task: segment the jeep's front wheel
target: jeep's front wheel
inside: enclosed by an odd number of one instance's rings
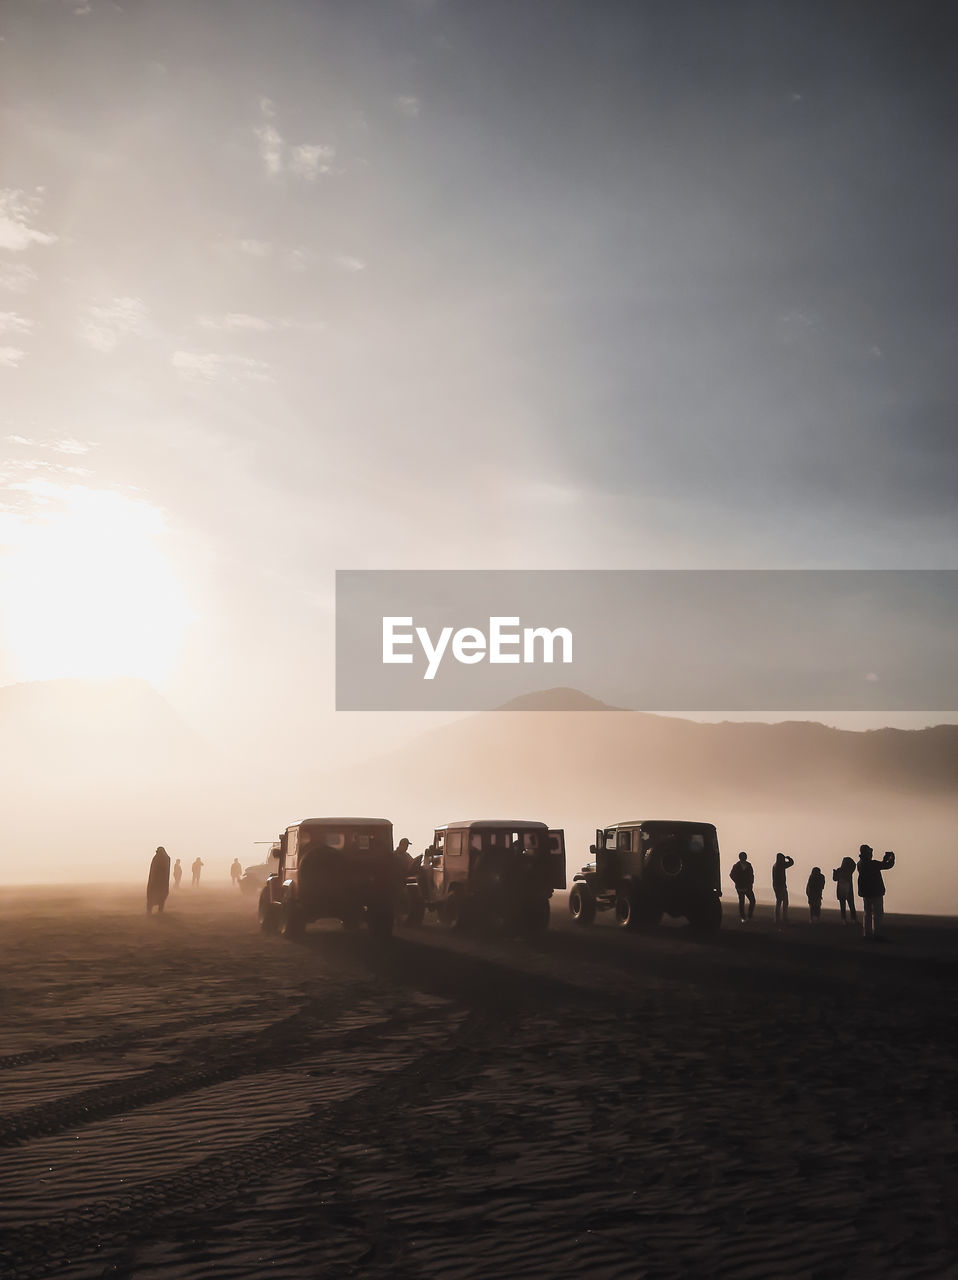
[[[630,894],[623,892],[617,892],[615,899],[615,916],[617,927],[631,931],[637,927],[637,916],[634,902]]]
[[[594,922],[596,914],[596,903],[592,892],[584,882],[575,882],[572,887],[569,897],[569,910],[571,918],[576,924],[584,927],[590,925]]]
[[[261,931],[265,934],[274,934],[278,933],[279,923],[277,916],[277,908],[270,897],[267,888],[260,893],[258,908],[258,918]]]
[[[292,897],[288,897],[283,903],[280,929],[284,937],[290,940],[299,940],[304,936],[306,924],[305,915],[299,903]]]

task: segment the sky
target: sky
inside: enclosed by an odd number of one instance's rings
[[[257,749],[358,730],[333,712],[333,575],[337,568],[957,568],[958,174],[953,16],[940,4],[567,0],[129,1],[5,0],[0,30],[0,684],[67,675],[144,675],[204,734]]]

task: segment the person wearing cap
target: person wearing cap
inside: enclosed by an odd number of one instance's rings
[[[886,940],[882,932],[884,910],[883,901],[885,890],[882,873],[882,869],[891,869],[895,864],[895,856],[893,852],[886,852],[881,863],[875,862],[872,848],[866,844],[861,844],[858,865],[858,891],[863,903],[863,930],[865,940],[882,941]]]
[[[775,913],[776,925],[780,927],[787,923],[789,901],[786,876],[787,870],[794,865],[794,860],[782,852],[778,852],[772,867],[772,880],[775,897]]]
[[[730,877],[735,885],[738,897],[740,921],[743,923],[753,916],[755,907],[754,882],[754,869],[748,860],[746,852],[742,851],[738,856],[738,860],[733,866],[730,872]],[[746,900],[749,904],[746,916]]]
[[[146,908],[147,914],[151,914],[154,907],[161,913],[169,893],[170,857],[162,846],[157,846],[151,863],[148,880]]]

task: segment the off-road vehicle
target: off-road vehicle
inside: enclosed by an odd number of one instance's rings
[[[718,839],[714,825],[695,821],[626,821],[596,831],[596,843],[589,848],[594,860],[573,878],[568,904],[573,920],[584,926],[593,923],[597,911],[614,910],[618,926],[629,929],[658,924],[663,916],[685,917],[696,930],[711,931],[721,924],[721,875]]]
[[[310,818],[287,828],[279,838],[279,869],[269,876],[259,898],[259,921],[264,933],[280,932],[292,939],[301,936],[309,922],[322,918],[338,918],[347,929],[355,929],[365,920],[370,935],[386,936],[392,933],[396,903],[404,875],[393,848],[392,823],[380,818]]]
[[[405,919],[411,925],[421,924],[427,911],[435,914],[443,925],[454,930],[471,924],[501,932],[535,933],[548,928],[553,889],[566,887],[564,831],[550,830],[545,823],[516,820],[475,820],[450,823],[435,829],[433,841],[422,857],[421,864],[406,880]]]

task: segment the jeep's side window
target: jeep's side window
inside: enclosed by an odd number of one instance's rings
[[[463,851],[463,831],[452,831],[447,833],[445,844],[445,853],[447,858],[461,856]]]
[[[607,829],[605,832],[604,844],[606,849],[614,849],[616,846],[616,832],[614,828],[612,829]]]
[[[482,848],[482,835],[478,831],[471,834],[469,843],[471,851],[476,852],[481,852]]]
[[[689,849],[693,852],[703,852],[705,845],[704,836],[700,833],[694,833],[690,836],[689,843]]]
[[[617,851],[627,852],[631,851],[632,843],[632,832],[628,830],[617,832],[616,847]]]
[[[286,870],[296,869],[298,861],[298,838],[299,834],[298,829],[288,831],[288,836],[286,862]]]

